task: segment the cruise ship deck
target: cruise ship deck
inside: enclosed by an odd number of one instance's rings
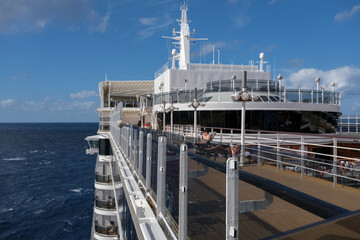
[[[195,139],[182,134],[142,128],[125,123],[120,118],[122,103],[112,109],[109,123],[110,129],[99,131],[99,145],[92,143],[90,152],[99,152],[98,172],[107,164],[108,168],[103,174],[108,176],[110,185],[105,188],[96,183],[97,195],[101,199],[101,191],[112,198],[116,204],[110,212],[95,210],[94,239],[261,239],[266,238],[273,239],[299,235],[303,237],[312,238],[305,232],[320,232],[313,229],[323,229],[322,237],[334,236],[338,238],[348,237],[356,239],[360,237],[358,229],[360,218],[358,211],[360,207],[359,176],[359,159],[346,153],[360,150],[349,146],[349,142],[358,142],[360,136],[339,136],[319,135],[317,140],[304,135],[287,133],[273,138],[272,133],[262,134],[248,134],[244,155],[239,153],[237,134],[233,131],[204,144],[202,140]],[[350,165],[342,165],[343,160],[348,161]],[[99,231],[99,229],[111,229],[108,231]],[[93,142],[97,137],[91,137]],[[321,152],[317,147],[322,146]],[[323,148],[331,149],[326,152]]]

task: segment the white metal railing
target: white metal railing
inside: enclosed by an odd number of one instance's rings
[[[265,103],[290,103],[317,104],[322,104],[334,106],[341,106],[341,98],[340,93],[329,91],[320,91],[308,89],[293,89],[279,88],[278,82],[270,80],[249,79],[247,83],[247,90],[253,94],[260,97],[259,98],[251,100],[252,102]],[[234,88],[231,81],[232,80],[221,80],[217,81],[208,82],[206,88],[202,89],[198,89],[198,101],[214,102],[218,102],[230,93],[234,91],[241,91],[241,81],[237,81]],[[193,101],[194,90],[179,90],[175,91],[158,93],[154,95],[154,105],[163,104],[163,101],[168,102],[172,99],[177,103],[187,103]],[[228,100],[222,100],[222,102],[233,102],[228,96],[224,98]]]
[[[360,187],[360,148],[357,147],[360,143],[360,137],[354,137],[324,134],[286,133],[282,132],[262,131],[247,130],[245,142],[247,155],[252,159],[256,159],[258,165],[264,163],[276,165],[277,171],[282,170],[290,170],[301,173],[302,178],[306,175],[333,181],[334,188],[338,182],[344,185],[354,185]],[[216,132],[213,143],[228,144],[234,147],[239,146],[241,138],[240,129],[201,127],[197,129],[208,129],[212,132]],[[193,125],[174,125],[174,131],[172,132],[185,136],[193,136]],[[315,151],[322,148],[322,152]]]
[[[188,69],[191,70],[197,70],[216,71],[243,71],[254,72],[258,72],[258,66],[256,65],[243,65],[223,64],[213,64],[195,63],[191,63],[189,64],[188,65]]]

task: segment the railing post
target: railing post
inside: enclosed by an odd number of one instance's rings
[[[160,220],[160,215],[164,213],[163,212],[165,207],[165,194],[166,174],[166,137],[162,136],[161,135],[158,139],[158,154],[157,183],[157,219]]]
[[[187,206],[188,192],[187,194],[188,188],[188,151],[187,146],[186,144],[182,144],[180,148],[179,177],[179,230],[178,240],[186,240],[187,238]]]
[[[304,177],[304,160],[305,152],[304,154],[305,149],[304,142],[304,137],[305,136],[301,135],[301,179],[305,178]]]
[[[133,144],[133,131],[132,127],[129,127],[129,147],[128,145],[129,149],[129,159],[130,163],[132,166],[133,169],[134,167],[133,160],[133,156],[132,151],[133,153],[132,149],[133,150],[132,148]]]
[[[138,143],[139,148],[139,152],[138,157],[139,155],[138,162],[138,174],[140,180],[143,173],[143,157],[144,141],[143,143],[144,139],[144,133],[145,132],[141,131],[139,133],[139,145]]]
[[[148,193],[150,192],[151,184],[151,171],[152,153],[152,135],[153,134],[149,133],[147,135],[147,141],[146,158],[146,192]]]
[[[333,140],[333,188],[336,188],[337,184],[337,138],[334,137]]]
[[[279,150],[280,146],[280,138],[278,133],[276,134],[277,136],[277,150],[276,148],[277,154],[276,168],[276,172],[278,172],[281,167],[282,169],[281,158],[279,154],[280,150],[280,148]]]
[[[314,103],[314,98],[313,89],[311,92],[311,103]]]
[[[220,129],[220,143],[222,143],[223,131],[223,129]]]
[[[139,134],[138,136],[139,132],[137,129],[134,129],[134,135],[133,139],[134,137],[133,144],[133,157],[134,167],[134,171],[136,171],[138,167],[138,142]]]
[[[261,145],[261,139],[260,141],[261,136],[261,132],[259,130],[258,135],[258,143],[257,158],[257,165],[260,166],[261,162],[261,151],[260,153]]]
[[[238,229],[239,201],[238,197],[239,193],[239,170],[238,161],[234,158],[228,158],[226,166],[226,240],[231,240],[238,239]]]
[[[125,150],[126,156],[128,159],[129,155],[128,156],[129,148],[129,127],[127,127],[125,133],[125,138],[126,136],[125,143]]]

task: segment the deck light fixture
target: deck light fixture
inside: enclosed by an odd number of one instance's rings
[[[193,107],[194,109],[194,137],[196,140],[197,136],[197,108],[201,106],[202,107],[203,107],[206,105],[202,103],[197,100],[197,88],[195,88],[194,94],[194,98],[192,102],[188,103],[189,108],[190,107]]]

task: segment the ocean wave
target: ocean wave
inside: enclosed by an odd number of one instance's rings
[[[41,209],[38,210],[34,211],[34,214],[38,215],[42,213],[43,212],[45,211]]]
[[[0,210],[0,213],[5,213],[6,212],[13,211],[13,208],[4,208]]]
[[[77,193],[81,194],[79,193],[81,193],[83,189],[82,188],[78,188],[76,189],[70,189],[70,191]]]
[[[39,162],[40,165],[46,165],[52,163],[52,161],[46,161],[42,162]]]
[[[2,160],[7,161],[23,161],[27,159],[24,157],[16,157],[14,158],[2,158]]]
[[[35,150],[33,151],[29,151],[29,153],[37,153],[38,151],[39,150]]]

